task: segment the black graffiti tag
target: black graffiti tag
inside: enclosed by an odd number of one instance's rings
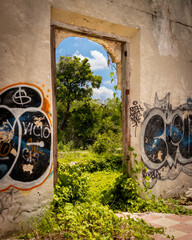
[[[41,177],[48,167],[50,163],[50,153],[51,133],[49,124],[48,120],[43,113],[39,111],[33,112],[24,112],[19,119],[21,123],[22,129],[22,133],[21,148],[18,159],[10,175],[14,180],[26,182],[35,180]]]
[[[133,105],[134,106],[130,107],[130,118],[132,123],[132,127],[135,127],[135,136],[136,134],[136,128],[140,125],[141,121],[142,113],[143,109],[140,105],[139,106],[137,101],[133,101]]]

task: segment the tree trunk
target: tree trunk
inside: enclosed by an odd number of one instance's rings
[[[66,111],[63,115],[63,117],[61,121],[60,127],[60,131],[61,130],[65,129],[63,128],[66,127],[66,123],[69,117],[70,103],[71,102],[67,102],[67,107]]]

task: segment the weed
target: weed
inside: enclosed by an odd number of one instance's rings
[[[137,239],[144,239],[148,240],[153,239],[148,235],[153,235],[157,233],[162,233],[164,232],[162,228],[155,228],[142,220],[138,219],[134,219],[129,216],[125,219],[117,217],[112,210],[105,206],[97,202],[93,201],[90,203],[81,203],[77,204],[67,203],[60,209],[56,211],[54,209],[48,211],[40,221],[38,218],[34,219],[30,222],[33,224],[34,231],[30,233],[26,234],[21,237],[27,239],[34,237],[37,239],[47,239],[51,232],[53,236],[59,236],[65,239],[85,239],[89,240],[94,239],[100,240],[101,239],[105,240],[110,239],[130,239],[131,236],[133,236]],[[34,224],[38,220],[38,224]]]
[[[133,153],[134,161],[134,166],[131,170],[131,176],[128,176],[128,172],[126,175],[120,175],[116,180],[112,188],[108,190],[103,191],[103,196],[100,201],[105,205],[109,205],[111,209],[116,210],[132,212],[147,212],[151,211],[153,212],[172,213],[179,214],[192,215],[192,210],[187,209],[180,205],[178,205],[178,201],[171,199],[160,199],[151,194],[150,190],[146,187],[142,188],[138,179],[137,174],[141,172],[144,167],[143,162],[137,162],[137,154]],[[141,197],[143,192],[145,192],[145,198]],[[133,148],[129,148],[130,152],[134,150]],[[148,177],[146,182],[150,180]]]
[[[131,172],[131,176],[125,175],[121,175],[120,170],[120,164],[121,154],[112,154],[106,153],[98,155],[84,151],[81,155],[80,151],[72,153],[72,158],[64,153],[67,158],[67,164],[60,158],[59,177],[58,182],[50,209],[44,212],[42,216],[31,220],[29,224],[34,230],[29,233],[22,236],[23,238],[50,239],[99,239],[129,239],[133,236],[137,239],[145,240],[152,239],[151,236],[157,233],[164,234],[163,228],[155,228],[144,221],[139,219],[134,219],[129,216],[125,219],[117,217],[114,212],[120,210],[132,212],[138,212],[151,211],[181,214],[191,214],[190,210],[188,210],[178,205],[175,200],[170,200],[158,199],[154,196],[150,194],[146,188],[141,188],[137,175],[143,167],[142,162],[137,162],[137,154],[133,153],[134,159],[134,166]],[[140,197],[144,190],[149,197],[144,199]],[[78,163],[71,166],[70,161]]]

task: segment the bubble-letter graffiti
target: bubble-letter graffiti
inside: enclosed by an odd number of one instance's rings
[[[13,186],[19,189],[27,190],[37,186],[44,182],[51,172],[52,164],[50,160],[51,146],[51,127],[49,119],[43,108],[45,99],[41,90],[34,86],[26,84],[19,84],[7,88],[0,93],[0,191],[7,189],[11,186]]]
[[[154,106],[150,106],[147,104],[145,104],[147,110],[144,114],[144,120],[142,124],[141,139],[142,159],[144,163],[148,170],[143,170],[143,180],[148,175],[151,179],[150,187],[152,188],[158,180],[164,180],[168,179],[172,180],[176,179],[180,172],[184,172],[188,175],[192,176],[192,107],[188,99],[186,103],[180,106],[175,109],[173,109],[170,103],[170,95],[169,93],[161,100],[159,100],[156,93],[154,104]],[[144,182],[145,185],[145,179]]]

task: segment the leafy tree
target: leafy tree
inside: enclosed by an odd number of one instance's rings
[[[83,147],[84,149],[88,145],[92,144],[93,143],[93,139],[94,123],[98,120],[94,118],[93,114],[93,110],[90,103],[92,101],[88,100],[90,101],[75,101],[72,105],[67,125],[63,133],[63,136],[65,140],[65,142],[73,142],[75,147],[78,148]]]
[[[104,104],[97,99],[86,100],[80,101],[74,101],[71,106],[70,111],[70,115],[67,122],[67,127],[65,127],[64,131],[60,130],[58,132],[58,142],[62,141],[66,144],[68,143],[72,144],[76,148],[86,148],[90,145],[93,145],[100,135],[104,136],[108,136],[114,142],[121,142],[121,103],[120,99],[115,98],[113,99],[107,99]],[[58,103],[58,113],[62,113],[63,105]]]
[[[62,56],[57,66],[56,72],[57,76],[57,103],[61,112],[59,113],[58,120],[60,126],[60,130],[64,129],[68,120],[70,111],[71,105],[74,101],[79,101],[85,98],[91,98],[93,92],[93,88],[99,88],[101,83],[102,78],[101,76],[93,75],[93,72],[91,70],[90,65],[87,58],[82,60],[76,56],[72,57],[68,57]]]

